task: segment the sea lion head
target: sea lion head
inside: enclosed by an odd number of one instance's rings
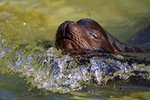
[[[70,21],[66,21],[59,26],[56,35],[56,40],[55,42],[56,48],[62,49],[63,51],[74,50],[84,49],[93,50],[109,51],[113,51],[113,49],[108,39],[109,36],[99,24],[95,21],[91,19],[82,19],[77,22]]]

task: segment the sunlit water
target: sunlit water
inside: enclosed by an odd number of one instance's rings
[[[76,21],[82,18],[90,18],[94,19],[102,25],[105,29],[122,42],[130,43],[142,46],[149,46],[149,35],[150,9],[148,0],[142,0],[122,1],[124,0],[101,1],[97,0],[93,1],[88,0],[84,1],[78,0],[29,0],[30,1],[24,0],[20,1],[16,0],[13,1],[9,0],[1,0],[0,3],[0,100],[15,100],[19,99],[26,100],[30,100],[67,99],[106,99],[112,100],[121,99],[138,100],[143,99],[147,100],[150,99],[150,54],[148,53],[135,54],[135,53],[130,54],[122,53],[113,54],[105,53],[90,53],[87,55],[73,57],[68,55],[62,55],[60,51],[55,48],[54,43],[56,30],[59,25],[66,20],[71,20]]]

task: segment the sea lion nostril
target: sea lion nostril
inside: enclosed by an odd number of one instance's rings
[[[69,34],[69,26],[70,22],[68,23],[67,24],[65,28],[65,33],[68,34]]]
[[[66,21],[63,23],[68,24],[72,21]]]
[[[65,31],[64,29],[65,34],[70,34],[70,31],[75,29],[75,24],[74,26],[75,23],[71,21],[67,21],[65,27]]]

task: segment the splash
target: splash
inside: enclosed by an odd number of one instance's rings
[[[105,85],[109,81],[115,81],[116,77],[121,80],[127,80],[134,76],[137,78],[138,77],[145,79],[149,82],[150,76],[150,62],[149,58],[142,58],[138,59],[138,57],[130,56],[119,54],[98,53],[94,53],[91,57],[91,54],[84,56],[77,56],[62,55],[60,51],[53,47],[51,47],[47,50],[44,50],[37,47],[36,43],[31,43],[21,44],[14,48],[12,48],[9,45],[5,46],[2,44],[8,40],[3,38],[0,47],[1,72],[12,73],[16,74],[23,78],[24,78],[34,87],[41,89],[49,90],[55,92],[59,92],[64,93],[72,91],[80,90],[85,87],[94,82],[95,83],[101,85]]]

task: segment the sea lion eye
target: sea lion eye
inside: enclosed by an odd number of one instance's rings
[[[98,37],[98,35],[94,33],[90,33],[91,37],[92,38],[93,38],[98,41],[99,40],[100,40]]]

